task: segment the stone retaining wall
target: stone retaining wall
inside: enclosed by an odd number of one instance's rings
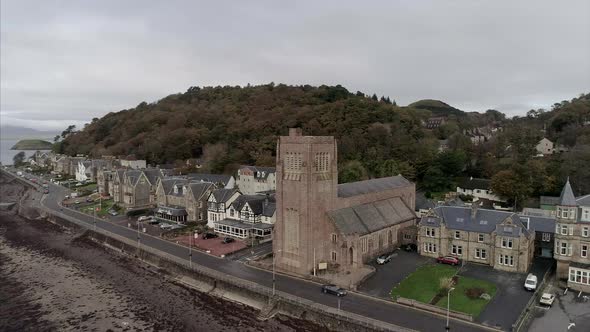
[[[445,315],[447,314],[447,309],[443,308],[433,305],[427,304],[414,300],[401,297],[396,298],[396,303],[400,304],[432,312]],[[464,313],[451,310],[449,312],[449,316],[452,317],[472,322],[473,320],[472,316]]]

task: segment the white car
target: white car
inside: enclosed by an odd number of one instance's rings
[[[555,299],[555,295],[547,293],[543,293],[540,299],[540,304],[546,305],[550,307],[551,307]]]
[[[528,275],[525,281],[524,286],[525,289],[531,291],[535,291],[537,286],[537,282],[538,280],[536,276],[532,274],[528,274]]]

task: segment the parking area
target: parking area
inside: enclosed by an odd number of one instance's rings
[[[577,292],[569,291],[565,294],[563,289],[554,286],[550,284],[542,291],[556,295],[555,301],[551,307],[543,306],[536,304],[532,312],[532,316],[528,331],[537,332],[576,331],[590,331],[590,294],[580,294]]]
[[[497,292],[490,302],[476,320],[478,322],[490,326],[500,328],[504,330],[510,330],[534,293],[524,290],[524,284],[527,274],[521,274],[509,272],[498,271],[489,266],[468,263],[460,270],[459,275],[470,277],[477,279],[489,281],[497,286]],[[546,271],[551,267],[552,260],[540,258],[536,258],[533,263],[530,272],[536,275],[541,280]]]
[[[358,287],[358,291],[373,296],[382,298],[391,299],[390,293],[393,287],[397,285],[420,266],[432,262],[432,259],[420,255],[416,252],[408,252],[401,250],[397,250],[392,254],[393,256],[390,262],[380,265],[373,261],[369,264],[376,268],[376,272]]]
[[[201,236],[195,237],[191,239],[190,235],[183,235],[171,239],[188,247],[191,242],[193,247],[209,253],[213,255],[221,257],[240,250],[246,248],[246,244],[242,241],[236,240],[230,243],[223,243],[223,237],[219,237],[215,238],[205,239]]]

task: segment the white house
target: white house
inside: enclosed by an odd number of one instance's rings
[[[207,217],[208,219],[207,226],[214,229],[214,222],[225,219],[227,214],[228,207],[242,194],[236,189],[224,189],[217,189],[212,191],[207,200]]]
[[[457,194],[468,195],[473,196],[474,200],[485,199],[495,202],[505,202],[507,201],[498,196],[493,193],[490,187],[491,180],[485,179],[480,179],[471,177],[464,180],[458,185],[456,190]]]
[[[253,195],[257,193],[267,192],[276,190],[276,171],[275,167],[242,166],[238,171],[237,180],[237,184],[240,191],[241,192],[246,195]]]
[[[272,230],[274,226],[275,220],[276,203],[274,197],[270,195],[257,195],[242,195],[236,198],[227,210],[226,218],[212,222],[216,233],[241,239],[248,239],[264,242],[272,240]]]
[[[146,167],[146,160],[134,160],[120,159],[119,162],[121,166],[121,167],[125,168],[138,169],[145,169]]]
[[[80,182],[84,181],[88,181],[91,180],[92,176],[92,162],[88,160],[84,160],[86,161],[78,161],[78,166],[77,164],[75,176],[76,180]]]
[[[554,153],[554,143],[546,138],[542,138],[538,143],[535,148],[538,153],[545,155],[549,155]]]

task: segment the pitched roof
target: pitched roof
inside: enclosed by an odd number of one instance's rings
[[[343,234],[352,234],[365,235],[387,227],[401,223],[415,218],[414,212],[398,197],[388,199],[331,211],[328,212],[329,218],[334,222],[337,229]]]
[[[148,168],[141,171],[143,172],[150,183],[150,184],[154,185],[156,184],[158,179],[162,177],[162,173],[161,173],[159,168]]]
[[[195,173],[191,173],[186,176],[186,177],[192,180],[200,181],[205,182],[209,182],[217,184],[218,183],[222,183],[223,185],[227,185],[227,184],[231,179],[232,175],[214,174],[205,174]]]
[[[491,180],[487,179],[477,178],[466,178],[457,186],[464,189],[483,189],[487,190],[490,188]]]
[[[434,208],[437,205],[430,199],[426,198],[424,192],[418,191],[416,192],[415,203],[415,209],[418,210],[426,210]]]
[[[407,186],[412,184],[406,179],[402,175],[395,176],[348,183],[340,184],[338,186],[338,197],[350,197],[374,192],[378,192]]]
[[[521,220],[524,219],[524,221],[528,220],[528,229],[533,231],[547,233],[555,233],[555,229],[556,219],[551,217],[545,217],[525,215],[520,215]]]
[[[254,214],[259,215],[272,216],[276,208],[276,204],[274,196],[271,196],[256,194],[254,195],[242,195],[237,198],[232,204],[233,208],[239,211],[247,203]]]
[[[434,209],[435,216],[425,216],[421,218],[420,225],[429,225],[428,218],[439,218],[444,221],[449,229],[469,231],[469,232],[490,233],[494,231],[498,225],[507,219],[511,219],[512,223],[524,229],[523,233],[528,234],[518,215],[512,212],[483,209],[477,209],[474,218],[472,218],[472,207],[441,206]]]
[[[590,207],[590,194],[576,198],[576,202],[578,206],[586,206]]]
[[[569,177],[568,176],[566,183],[563,188],[560,197],[559,205],[564,206],[576,206],[576,200],[572,189],[569,181]]]
[[[212,196],[213,194],[215,199],[217,203],[227,202],[238,190],[236,189],[217,189],[212,192]]]
[[[201,182],[199,183],[191,183],[187,186],[189,186],[195,200],[200,200],[203,195],[206,194],[209,190],[213,188],[213,184],[211,183],[205,182]]]
[[[270,174],[276,173],[276,168],[274,167],[269,167],[251,166],[245,165],[240,167],[240,171],[242,169],[247,169],[253,172],[255,178],[259,178],[266,179],[269,175]]]

